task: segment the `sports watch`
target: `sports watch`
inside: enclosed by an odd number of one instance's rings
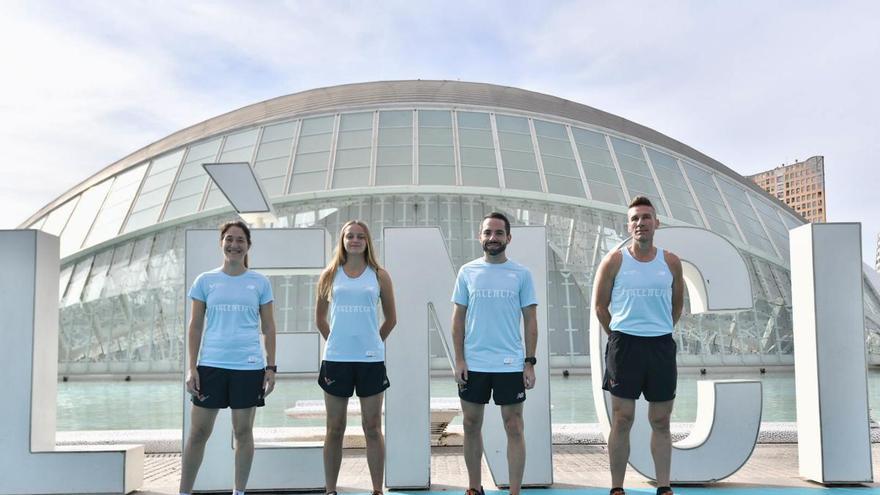
[[[277,365],[267,365],[265,368],[266,371],[271,371],[277,373]]]
[[[526,357],[524,360],[525,363],[528,363],[533,365],[533,367],[536,363],[537,362],[536,357]]]

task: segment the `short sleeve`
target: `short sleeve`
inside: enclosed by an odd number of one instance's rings
[[[532,277],[530,271],[526,269],[521,272],[520,297],[520,306],[522,308],[538,304]]]
[[[456,304],[463,306],[468,306],[469,300],[469,292],[466,277],[464,273],[464,267],[462,267],[458,273],[451,301]]]
[[[261,291],[260,298],[260,304],[261,306],[268,303],[273,301],[274,299],[271,283],[267,277],[262,276],[262,283],[263,287]]]
[[[200,274],[193,283],[193,284],[189,292],[189,297],[194,300],[197,300],[203,302],[207,302],[207,294],[205,290],[205,278],[204,274]]]

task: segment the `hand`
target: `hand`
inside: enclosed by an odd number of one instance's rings
[[[270,370],[265,370],[264,375],[264,382],[263,386],[264,394],[264,398],[270,394],[274,390],[275,382],[275,372]]]
[[[189,371],[189,375],[186,381],[186,388],[187,392],[196,397],[200,400],[204,400],[200,393],[200,381],[199,374],[196,368]]]
[[[456,383],[461,384],[466,384],[468,379],[467,365],[465,361],[456,361],[455,368],[455,379]]]
[[[530,389],[534,388],[536,379],[535,375],[534,366],[530,363],[525,363],[524,367],[523,374],[524,385],[526,389]]]

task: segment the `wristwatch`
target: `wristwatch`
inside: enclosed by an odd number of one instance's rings
[[[536,357],[526,357],[524,360],[525,363],[528,363],[533,365],[533,367],[536,363],[537,362]]]
[[[277,365],[267,365],[265,368],[266,371],[271,371],[277,373]]]

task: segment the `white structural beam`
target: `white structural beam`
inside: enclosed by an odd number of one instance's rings
[[[448,355],[453,356],[450,322],[452,311],[451,295],[455,279],[455,271],[439,228],[385,228],[384,233],[385,266],[394,280],[397,309],[398,328],[386,342],[386,364],[391,387],[386,394],[386,485],[390,488],[426,488],[430,486],[430,373],[428,319],[435,317]],[[549,347],[547,337],[546,244],[544,227],[514,227],[511,231],[513,240],[508,248],[508,256],[531,270],[539,302],[538,307],[537,385],[528,392],[524,408],[525,440],[528,452],[523,481],[524,486],[546,486],[552,484],[551,436],[549,374]],[[485,456],[495,483],[501,487],[509,484],[505,434],[499,408],[491,402],[486,408],[483,430]],[[473,225],[475,237],[478,225]],[[453,380],[451,369],[448,380]]]
[[[762,397],[761,382],[754,380],[708,380],[698,382],[698,414],[694,428],[688,437],[672,446],[671,482],[676,483],[703,483],[721,480],[735,473],[751,456],[760,428]],[[655,235],[656,245],[677,255],[683,260],[685,282],[691,299],[692,313],[735,310],[752,307],[752,294],[746,266],[739,253],[729,241],[706,229],[687,227],[660,228]],[[606,336],[599,323],[593,307],[590,326],[590,351],[592,386],[599,422],[606,440],[610,431],[611,403],[610,394],[602,389]],[[648,403],[641,397],[636,402],[635,420],[630,434],[631,452],[629,463],[636,471],[654,480],[655,472],[650,445],[651,428],[648,419]],[[615,249],[628,243],[628,238]]]
[[[60,449],[55,446],[58,345],[58,302],[60,257],[58,238],[35,230],[0,231],[0,256],[7,264],[0,282],[0,314],[4,315],[3,330],[0,334],[0,376],[4,381],[4,396],[10,401],[0,414],[0,494],[128,493],[140,488],[143,482],[144,449],[142,445],[80,449]]]
[[[799,465],[800,476],[825,484],[868,482],[873,481],[867,393],[867,366],[865,350],[861,240],[860,224],[839,224],[808,224],[792,229],[790,233],[792,293]]]
[[[252,490],[322,490],[324,486],[322,447],[319,443],[307,446],[294,446],[281,443],[263,445],[257,443],[248,488]],[[251,233],[253,245],[249,253],[251,269],[281,272],[313,272],[325,266],[329,249],[328,235],[324,229],[253,229]],[[229,491],[233,485],[234,463],[233,437],[230,409],[222,409],[217,417],[213,432],[206,446],[204,459],[194,488],[199,491]],[[217,267],[222,263],[219,232],[215,230],[189,230],[186,234],[185,288],[189,289],[198,274]],[[296,353],[285,351],[279,353],[276,362],[280,372],[314,371],[317,335],[312,338],[306,334],[279,335],[280,349],[292,345],[307,345]],[[191,403],[189,395],[184,391],[181,398],[184,415],[183,439],[185,443],[191,427]],[[192,306],[187,300],[185,323],[189,321]],[[266,401],[278,400],[271,394]],[[306,363],[298,363],[298,359],[305,358]],[[183,368],[188,369],[188,361]]]

